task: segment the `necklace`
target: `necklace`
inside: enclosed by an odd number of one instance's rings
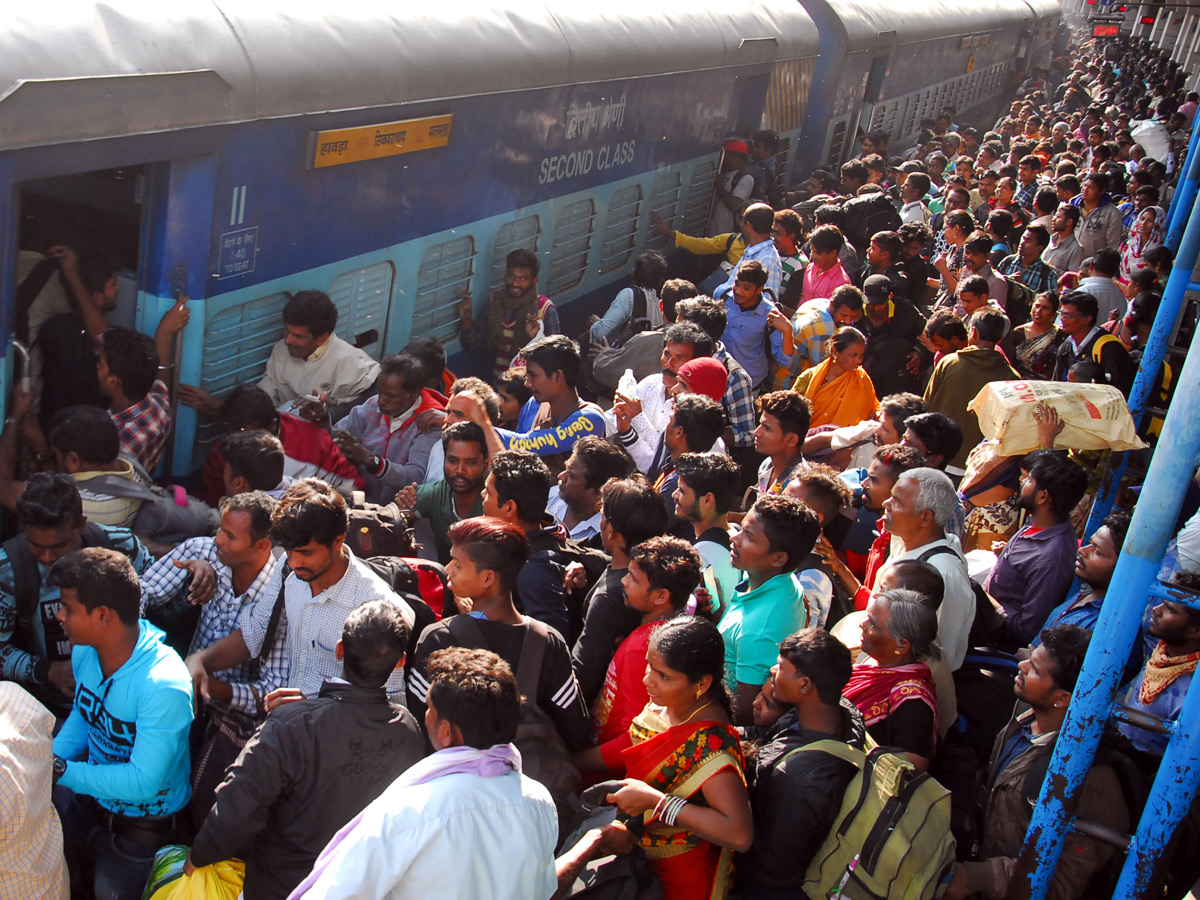
[[[678,724],[682,725],[688,723],[700,712],[711,704],[712,700],[707,701],[695,710],[685,719]]]

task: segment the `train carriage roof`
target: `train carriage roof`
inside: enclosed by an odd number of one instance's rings
[[[489,4],[471,0],[439,0],[423,4],[391,0],[338,0],[313,13],[314,5],[287,0],[129,0],[45,0],[9,13],[0,32],[0,147],[32,145],[328,111],[383,106],[404,102],[704,69],[816,55],[818,38],[810,17],[795,0],[605,0],[595,4],[518,0]]]
[[[993,0],[982,4],[972,0],[889,0],[885,3],[877,0],[838,0],[830,4],[847,31],[849,52],[873,49],[961,35],[985,33],[1004,28],[1034,23],[1034,12],[1025,0]],[[1044,0],[1045,5],[1058,8],[1056,0]]]

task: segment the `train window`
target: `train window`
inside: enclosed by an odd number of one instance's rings
[[[200,386],[211,394],[221,396],[240,383],[256,383],[262,378],[272,347],[282,336],[282,311],[291,296],[285,292],[278,292],[226,309],[212,316],[205,327],[204,344],[205,351],[202,365]]]
[[[340,274],[334,280],[328,292],[339,312],[337,336],[374,356],[378,356],[382,350],[382,343],[395,275],[394,265],[388,260]]]
[[[887,54],[873,58],[864,91],[863,103],[878,103],[881,97],[882,89],[888,66],[888,57]]]
[[[591,198],[567,204],[557,214],[549,257],[548,273],[545,290],[548,295],[556,295],[581,283],[586,272],[594,227],[595,205]]]
[[[684,221],[676,222],[676,216],[679,211],[679,204],[681,184],[681,178],[678,173],[665,168],[659,168],[655,173],[651,190],[651,210],[659,215],[669,226],[683,230],[688,233],[684,226]],[[655,231],[645,242],[646,249],[667,250],[667,239]]]
[[[628,264],[636,245],[643,193],[640,185],[634,184],[620,189],[614,193],[609,203],[606,224],[602,240],[599,272],[603,273],[622,268]]]
[[[492,293],[504,286],[506,274],[506,256],[515,249],[525,249],[537,253],[541,231],[540,217],[534,214],[503,225],[497,234],[489,276],[489,286]]]
[[[714,184],[717,172],[717,165],[715,161],[709,160],[695,164],[690,177],[687,201],[683,213],[683,219],[680,228],[687,234],[707,234],[707,220],[714,196]]]
[[[425,253],[419,268],[417,289],[415,293],[411,337],[431,337],[444,342],[455,336],[459,319],[457,309],[462,289],[468,286],[474,272],[475,244],[473,237],[465,236],[430,247]]]

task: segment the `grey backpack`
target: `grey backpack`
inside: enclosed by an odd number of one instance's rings
[[[143,501],[129,528],[136,534],[143,535],[161,543],[176,544],[191,537],[208,536],[215,533],[220,519],[218,511],[202,501],[187,494],[181,486],[163,487],[155,483],[137,461],[123,454],[121,458],[128,460],[141,481],[133,481],[114,474],[101,475],[87,481],[88,488],[113,497]]]

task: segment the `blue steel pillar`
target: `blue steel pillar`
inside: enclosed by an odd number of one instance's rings
[[[1046,896],[1078,799],[1078,793],[1092,763],[1124,664],[1137,637],[1145,607],[1183,498],[1200,443],[1200,353],[1188,355],[1149,470],[1088,651],[1027,835],[1008,897],[1041,900]],[[1200,779],[1200,737],[1192,726],[1169,750],[1162,773],[1176,773],[1176,781],[1160,778],[1145,818],[1132,846],[1121,881],[1130,892],[1117,892],[1116,897],[1137,897],[1147,884],[1154,853],[1165,845],[1160,836],[1170,833],[1186,813]],[[1145,354],[1158,360],[1186,290],[1200,288],[1189,280],[1200,251],[1200,216],[1192,215]],[[1157,364],[1143,363],[1135,388],[1143,402]],[[1185,714],[1197,714],[1200,692],[1189,696]]]
[[[1177,250],[1176,261],[1157,311],[1153,328],[1144,348],[1141,361],[1129,398],[1129,409],[1135,423],[1140,423],[1150,392],[1156,383],[1163,358],[1187,291],[1200,291],[1200,284],[1192,281],[1192,270],[1200,250],[1200,235],[1193,234],[1191,246],[1180,247],[1178,233],[1172,249]],[[1199,126],[1191,137],[1186,166],[1179,181],[1167,223],[1178,213],[1179,234],[1191,223],[1190,213],[1196,197],[1200,177]],[[1122,452],[1114,457],[1095,497],[1084,532],[1084,540],[1088,539],[1111,511],[1129,460],[1128,452]],[[1079,589],[1076,581],[1073,591]]]
[[[1165,243],[1173,251],[1178,251],[1181,238],[1197,194],[1199,174],[1194,164],[1200,142],[1200,127],[1194,127],[1189,143],[1186,156],[1167,217],[1166,238]]]

